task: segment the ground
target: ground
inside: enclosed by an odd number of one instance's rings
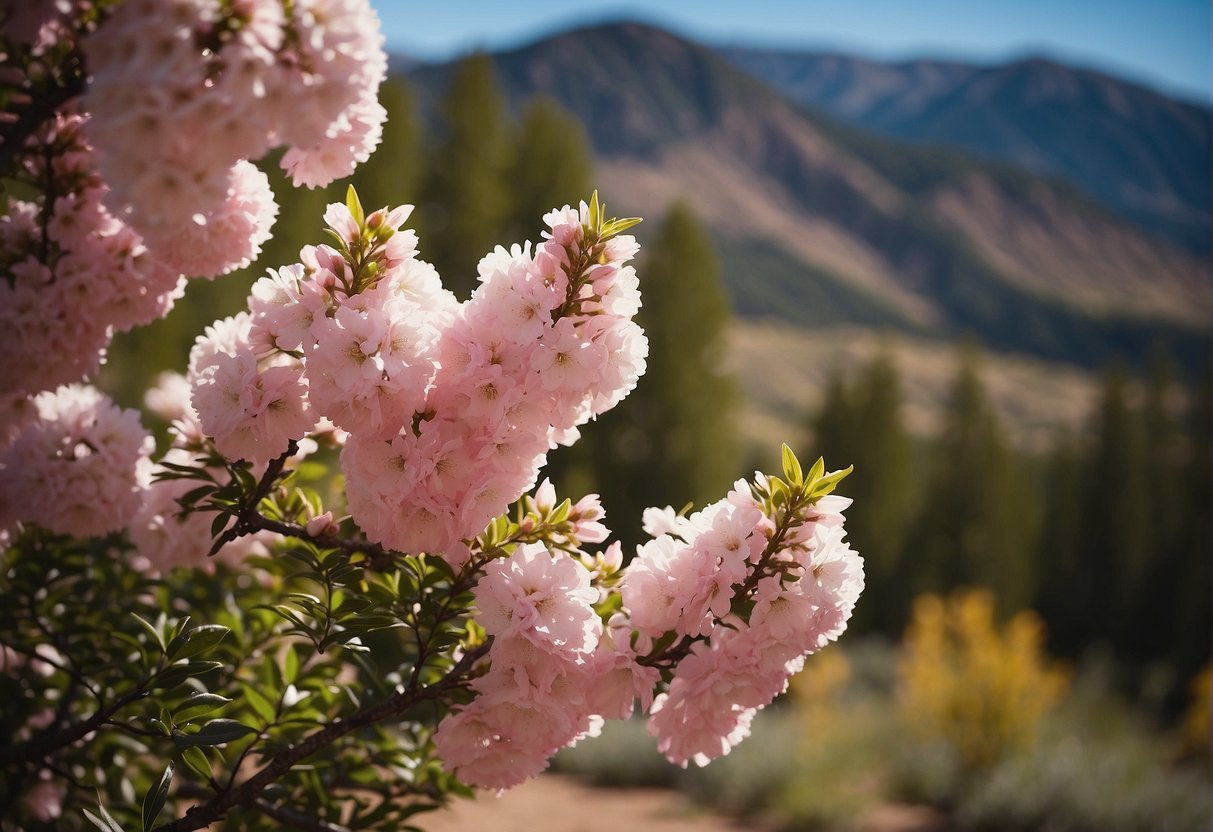
[[[484,792],[475,801],[458,801],[449,809],[422,816],[417,820],[427,832],[604,832],[773,832],[773,827],[733,821],[706,813],[675,792],[650,789],[609,790],[589,787],[569,778],[555,775],[543,775],[498,797]],[[867,814],[853,828],[854,832],[930,832],[940,829],[940,819],[932,813],[909,807],[886,806]]]

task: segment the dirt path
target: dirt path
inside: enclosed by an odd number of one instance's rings
[[[558,775],[544,775],[496,797],[490,793],[481,793],[475,801],[459,801],[448,809],[417,817],[417,823],[428,832],[610,832],[763,832],[762,827],[740,825],[698,810],[682,796],[670,791],[642,789],[617,790],[595,789]]]
[[[677,792],[652,789],[632,789],[624,790],[593,788],[568,777],[547,774],[496,797],[490,793],[483,793],[475,800],[458,801],[449,809],[417,817],[417,824],[427,832],[772,832],[772,827],[722,818],[696,807]],[[855,832],[942,832],[946,825],[943,818],[931,810],[920,807],[886,805],[872,809],[847,827]]]

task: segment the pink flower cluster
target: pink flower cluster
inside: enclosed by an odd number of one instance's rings
[[[648,342],[631,318],[641,304],[634,270],[624,264],[638,249],[632,237],[601,238],[588,228],[587,210],[565,209],[548,214],[549,237],[532,255],[529,246],[493,252],[480,263],[481,286],[463,306],[443,287],[433,267],[416,258],[416,235],[400,228],[411,209],[382,210],[365,217],[338,203],[326,211],[326,221],[341,243],[304,248],[301,263],[274,271],[254,285],[247,312],[213,325],[191,354],[190,376],[202,428],[225,456],[263,462],[282,453],[290,440],[305,436],[322,416],[348,434],[341,456],[350,512],[372,540],[402,551],[441,553],[456,564],[468,557],[465,543],[533,484],[551,446],[575,439],[576,426],[620,401],[643,371]]]
[[[547,214],[548,239],[532,254],[528,247],[499,248],[479,263],[480,286],[443,329],[432,355],[436,372],[415,418],[388,437],[353,432],[341,456],[351,513],[372,539],[400,550],[442,552],[455,563],[467,555],[461,541],[474,535],[535,483],[550,447],[576,439],[576,426],[613,406],[634,386],[645,365],[647,339],[631,318],[641,304],[634,270],[624,264],[638,249],[632,237],[616,236],[601,242],[587,230],[589,221],[584,204],[580,212],[567,208]]]
[[[850,500],[828,496],[779,506],[770,498],[770,482],[759,474],[753,489],[741,480],[727,498],[685,518],[668,509],[646,511],[646,527],[655,538],[637,549],[637,557],[622,571],[617,544],[595,559],[554,554],[540,544],[519,544],[508,558],[489,561],[475,589],[476,619],[492,637],[488,671],[472,683],[476,698],[441,723],[434,739],[446,767],[467,783],[491,789],[506,789],[541,771],[558,749],[596,732],[604,718],[628,718],[638,698],[650,715],[648,729],[669,761],[685,766],[691,759],[701,765],[726,753],[748,735],[754,715],[783,691],[806,657],[842,634],[863,585],[862,559],[843,541],[842,512]],[[552,495],[546,483],[529,506],[524,527],[541,526],[551,514]],[[579,541],[573,538],[560,543],[579,553]],[[601,617],[616,609],[604,628]]]
[[[92,79],[82,104],[93,116],[87,129],[100,154],[101,170],[112,188],[107,204],[148,238],[149,244],[184,273],[210,276],[248,263],[267,236],[275,211],[265,176],[246,163],[281,145],[289,146],[283,162],[297,184],[322,185],[350,173],[377,146],[386,114],[375,98],[387,68],[377,21],[367,0],[239,0],[222,4],[207,0],[125,0],[83,44]]]
[[[122,530],[140,508],[143,493],[142,462],[153,449],[152,438],[141,426],[137,412],[118,408],[110,399],[91,387],[73,385],[35,397],[38,418],[27,425],[0,457],[0,528],[7,528],[17,521],[35,523],[53,532],[85,537]]]
[[[753,715],[786,689],[789,677],[802,667],[805,658],[842,634],[863,586],[862,559],[843,541],[842,511],[851,501],[827,495],[793,514],[780,531],[742,480],[726,499],[684,519],[650,510],[647,527],[659,535],[639,548],[637,557],[625,571],[621,589],[630,620],[643,641],[668,633],[707,637],[693,642],[690,653],[676,665],[668,691],[654,699],[648,730],[667,759],[684,766],[692,759],[700,765],[725,754],[748,734]]]
[[[106,190],[95,169],[95,155],[81,135],[83,116],[59,115],[35,136],[24,159],[27,175],[47,188],[48,202],[41,205],[14,199],[0,220],[0,262],[11,279],[0,282],[0,348],[6,356],[6,371],[0,378],[0,396],[28,395],[78,381],[96,370],[113,333],[144,324],[163,316],[183,289],[179,273],[146,248],[140,235],[107,211],[102,201]]]
[[[226,457],[264,463],[282,454],[291,440],[300,438],[312,431],[317,421],[309,404],[299,361],[287,353],[257,351],[251,342],[252,320],[248,312],[215,322],[197,342],[190,356],[189,377],[193,388],[192,403],[203,431],[214,439],[216,449]]]
[[[490,669],[472,683],[478,696],[467,706],[441,723],[434,739],[445,766],[463,781],[486,788],[506,789],[542,772],[555,752],[587,736],[596,736],[605,717],[625,718],[631,714],[637,697],[647,707],[660,674],[656,669],[637,665],[624,632],[606,633],[594,606],[601,598],[584,561],[549,551],[543,543],[520,544],[510,557],[489,562],[475,590],[478,621],[494,639],[489,652]],[[615,546],[606,570],[618,571],[619,551]]]

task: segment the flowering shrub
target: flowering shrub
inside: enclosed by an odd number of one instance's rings
[[[1018,612],[1000,629],[995,622],[993,595],[987,590],[959,591],[946,600],[928,594],[917,599],[906,638],[905,655],[900,664],[899,704],[907,726],[922,739],[942,739],[954,746],[966,767],[988,766],[1006,757],[1011,751],[1031,746],[1042,717],[1058,703],[1068,688],[1069,674],[1059,665],[1048,661],[1043,648],[1043,628],[1037,616],[1029,611]]]
[[[330,238],[255,283],[245,312],[210,325],[189,354],[186,374],[163,376],[146,401],[172,422],[168,446],[157,453],[137,417],[86,384],[113,332],[165,314],[188,275],[214,276],[253,259],[276,211],[264,176],[248,161],[279,145],[296,184],[315,186],[347,174],[377,144],[383,113],[373,96],[386,65],[373,12],[360,0],[79,0],[2,5],[6,119],[0,123],[0,164],[15,193],[0,224],[5,347],[18,359],[0,394],[0,583],[0,702],[0,821],[5,827],[194,830],[225,820],[233,828],[394,829],[467,786],[504,790],[543,770],[553,753],[642,708],[660,752],[682,766],[726,755],[809,656],[842,634],[863,584],[862,561],[843,540],[844,498],[831,494],[847,471],[828,473],[820,459],[807,473],[785,445],[781,475],[738,481],[726,497],[689,515],[653,508],[643,518],[650,538],[626,564],[595,495],[563,501],[540,475],[549,449],[576,441],[578,426],[622,401],[645,369],[647,338],[631,319],[641,305],[629,219],[609,219],[597,199],[548,213],[541,243],[499,247],[479,261],[480,288],[460,304],[419,256],[407,206],[366,212],[354,192],[324,214]]]

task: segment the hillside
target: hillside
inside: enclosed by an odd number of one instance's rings
[[[900,375],[903,397],[902,415],[911,434],[922,439],[937,436],[943,424],[960,358],[957,349],[935,340],[881,332],[865,327],[834,327],[823,330],[805,329],[774,321],[740,319],[730,329],[727,368],[740,382],[747,404],[739,428],[746,446],[769,451],[771,436],[805,440],[806,415],[820,410],[832,372],[852,376],[882,352],[893,357]],[[1040,454],[1053,446],[1059,427],[1079,433],[1087,424],[1100,392],[1099,376],[1060,364],[1026,357],[1004,356],[984,361],[981,374],[993,406],[1012,443],[1021,450]],[[761,365],[761,373],[748,371]]]
[[[598,178],[613,209],[655,218],[676,197],[689,200],[717,238],[736,311],[746,316],[777,318],[799,326],[862,324],[950,340],[972,335],[995,349],[1095,367],[1118,355],[1134,360],[1160,340],[1189,364],[1201,354],[1213,296],[1202,261],[1145,235],[1062,183],[948,151],[881,139],[803,110],[707,48],[640,24],[610,24],[569,32],[493,57],[502,88],[514,107],[536,93],[550,96],[581,119],[595,147]],[[435,100],[450,69],[439,65],[413,71],[422,102]]]
[[[915,142],[941,144],[1066,179],[1089,195],[1148,230],[1201,252],[1209,252],[1211,211],[1210,132],[1213,115],[1207,107],[1175,100],[1131,82],[1042,59],[1031,59],[990,67],[930,60],[884,63],[846,55],[731,48],[722,51],[731,61],[772,85],[788,98],[844,122],[889,137]]]

